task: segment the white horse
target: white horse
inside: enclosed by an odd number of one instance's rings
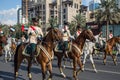
[[[98,43],[99,43],[100,46],[103,46],[103,42],[102,39],[104,39],[98,36],[100,35],[96,35],[95,37],[96,39],[96,43],[94,43],[88,40],[86,40],[83,51],[84,56],[83,54],[83,71],[84,69],[84,68],[87,56],[89,55],[89,58],[92,64],[92,66],[95,72],[97,72],[97,70],[94,63],[93,56],[93,51],[95,48],[95,44]]]
[[[93,48],[95,47],[95,43],[89,42],[91,41],[86,40],[83,51],[84,56],[83,54],[84,58],[83,56],[83,71],[84,69],[84,68],[87,56],[89,55],[89,58],[92,64],[94,71],[97,72],[97,70],[94,63],[92,52],[93,52]]]
[[[6,64],[8,61],[11,61],[11,55],[12,57],[11,52],[11,42],[12,38],[10,37],[8,37],[7,42],[8,43],[4,46],[3,51],[4,49],[5,59]]]

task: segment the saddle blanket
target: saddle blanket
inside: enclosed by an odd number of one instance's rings
[[[63,52],[64,49],[63,44],[64,43],[58,43],[55,48],[55,52]],[[72,47],[71,43],[66,44],[67,46],[67,51],[66,49],[67,52],[71,51],[71,45]]]
[[[30,57],[32,53],[31,53],[33,49],[32,48],[31,46],[33,45],[27,44],[24,49],[22,53],[24,55]],[[36,52],[37,54],[37,50],[35,50],[36,53],[32,56],[37,56]],[[35,46],[35,48],[36,48],[36,47]],[[38,48],[37,47],[37,49],[38,49]]]

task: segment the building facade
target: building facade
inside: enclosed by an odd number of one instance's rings
[[[116,4],[117,3],[119,10],[120,8],[120,0],[116,0]]]
[[[61,7],[60,0],[29,0],[28,5],[28,18],[30,19],[34,17],[40,18],[41,24],[44,25],[48,25],[50,17],[51,18],[57,18],[58,25],[59,23],[60,25],[60,21],[61,17],[60,19],[61,15],[60,17],[61,12],[60,5]],[[73,21],[74,18],[72,17],[75,16],[80,13],[80,10],[81,0],[63,0],[62,3],[62,20],[63,24],[65,22],[69,22]],[[23,0],[22,5],[22,11],[23,11],[22,15],[26,15],[25,10],[25,1]]]

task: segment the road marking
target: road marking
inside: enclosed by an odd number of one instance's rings
[[[120,75],[120,72],[109,71],[103,70],[96,70],[99,72],[107,73],[116,74]],[[92,71],[93,71],[93,69],[85,68],[85,70]]]
[[[98,60],[94,59],[94,61],[101,62],[103,62],[103,60]],[[107,62],[112,63],[114,62],[112,61],[110,61],[106,60],[106,64]],[[117,63],[120,63],[120,62],[117,61]]]
[[[120,75],[120,72],[109,71],[103,70],[97,70],[98,72],[107,73]],[[94,70],[89,68],[85,68],[85,70],[91,71],[95,71]],[[65,67],[69,68],[73,68],[70,66],[65,66]],[[78,66],[77,68],[79,68]]]

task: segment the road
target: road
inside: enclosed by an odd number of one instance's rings
[[[118,57],[118,64],[116,67],[113,63],[110,56],[109,58],[108,56],[108,60],[106,65],[103,65],[102,60],[102,58],[96,59],[94,56],[94,62],[95,60],[96,67],[98,71],[98,73],[95,73],[92,68],[92,66],[88,58],[87,61],[85,65],[85,71],[80,73],[78,76],[78,79],[81,80],[120,80],[120,57]],[[14,74],[13,63],[12,61],[7,63],[4,62],[3,57],[0,57],[0,80],[14,80],[14,76],[13,78]],[[57,60],[56,57],[53,61],[53,80],[73,80],[72,76],[72,72],[73,72],[71,67],[69,63],[67,63],[66,68],[65,67],[64,71],[67,76],[67,78],[63,78],[60,74],[57,66]],[[40,66],[34,65],[33,65],[31,69],[32,75],[33,76],[33,80],[42,80],[42,76]],[[17,80],[28,80],[26,68],[27,68],[27,64],[23,63],[22,63],[19,70],[19,76]]]

